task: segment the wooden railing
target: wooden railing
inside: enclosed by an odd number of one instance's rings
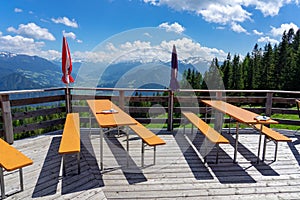
[[[142,123],[149,124],[164,124],[166,129],[170,130],[173,129],[173,124],[181,124],[181,118],[180,114],[182,110],[189,110],[198,113],[206,113],[206,108],[201,102],[202,99],[220,99],[239,106],[248,106],[245,108],[259,114],[263,113],[269,116],[279,113],[284,114],[294,115],[298,114],[295,108],[295,98],[300,97],[300,92],[287,91],[255,90],[248,91],[240,90],[182,90],[175,92],[174,97],[170,90],[148,89],[110,88],[68,88],[68,93],[66,88],[49,88],[51,89],[28,90],[0,92],[1,109],[0,126],[0,136],[4,137],[7,142],[13,143],[14,139],[20,134],[24,135],[39,131],[41,133],[57,129],[62,129],[64,124],[67,104],[66,99],[68,99],[71,106],[71,112],[79,112],[81,116],[81,126],[87,126],[89,119],[89,109],[86,104],[85,100],[90,99],[110,99],[135,118]],[[300,120],[275,119],[281,124],[294,125],[300,125]],[[66,94],[70,94],[70,98],[66,98]]]

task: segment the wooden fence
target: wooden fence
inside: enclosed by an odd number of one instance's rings
[[[86,104],[86,99],[110,99],[135,118],[142,123],[149,124],[164,124],[167,130],[172,130],[174,124],[181,124],[181,110],[187,110],[203,114],[207,111],[205,107],[201,102],[202,99],[220,99],[239,106],[247,106],[246,108],[256,113],[270,116],[274,114],[281,114],[298,115],[297,110],[295,108],[295,98],[300,97],[300,92],[288,91],[256,90],[247,91],[243,90],[181,90],[176,92],[173,97],[171,90],[147,89],[111,88],[69,88],[68,92],[63,88],[52,88],[48,89],[11,91],[0,92],[1,109],[0,126],[0,136],[4,137],[7,142],[13,143],[15,135],[40,130],[44,130],[62,129],[65,119],[67,100],[68,99],[71,106],[71,112],[79,112],[81,117],[81,126],[87,126],[89,119],[89,109]],[[276,119],[280,124],[293,125],[300,125],[300,120]],[[70,98],[66,98],[66,94],[70,94]]]

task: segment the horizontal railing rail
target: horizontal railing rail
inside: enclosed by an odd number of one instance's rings
[[[174,92],[167,89],[146,89],[124,88],[87,88],[69,87],[67,92],[67,88],[55,88],[31,90],[9,91],[0,92],[1,109],[0,126],[0,135],[6,139],[9,143],[13,143],[14,138],[24,137],[49,131],[62,129],[67,111],[66,105],[71,104],[71,112],[79,112],[81,116],[81,120],[82,126],[87,126],[89,119],[89,109],[86,103],[86,99],[110,99],[123,109],[142,123],[149,124],[164,124],[168,130],[173,130],[173,124],[181,124],[181,118],[180,114],[182,110],[188,110],[197,113],[203,114],[207,111],[205,105],[200,102],[204,99],[220,99],[239,106],[259,114],[264,114],[270,116],[275,114],[294,115],[298,115],[295,104],[295,99],[300,97],[300,92],[296,91],[260,90],[192,90],[184,89]],[[293,119],[273,118],[281,124],[300,126],[300,121],[297,116]],[[70,97],[66,98],[69,93]]]

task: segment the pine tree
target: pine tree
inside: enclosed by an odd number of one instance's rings
[[[275,68],[274,63],[274,56],[273,49],[270,43],[269,43],[265,45],[264,49],[264,53],[262,59],[261,69],[262,69],[261,73],[261,77],[260,80],[261,80],[259,88],[262,89],[276,89],[276,80],[274,76],[274,72]]]
[[[205,84],[208,90],[216,89],[224,89],[224,83],[223,85],[222,75],[218,62],[217,58],[214,58],[213,61],[212,61],[208,71],[205,72],[204,79]]]
[[[227,58],[223,63],[223,65],[221,67],[222,75],[224,86],[227,89],[229,89],[229,81],[230,71],[229,73],[231,66],[231,57],[230,53],[228,53]]]
[[[261,60],[262,56],[261,53],[261,49],[258,48],[258,44],[255,44],[254,48],[252,52],[252,61],[253,59],[252,66],[252,76],[251,89],[259,89],[260,76],[261,70]]]
[[[277,55],[276,55],[278,60],[275,66],[275,77],[278,77],[278,84],[277,88],[280,90],[284,90],[284,84],[286,77],[287,79],[287,74],[284,74],[287,72],[288,68],[288,37],[285,30],[282,37],[282,42],[279,44],[278,49]]]
[[[244,59],[242,63],[242,68],[244,79],[244,89],[248,90],[251,89],[252,83],[251,85],[252,81],[252,73],[253,75],[252,66],[252,61],[250,55],[250,53],[248,53]]]

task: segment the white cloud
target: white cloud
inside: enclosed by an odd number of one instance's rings
[[[247,31],[239,24],[233,22],[231,25],[231,29],[235,32],[242,33],[247,33]]]
[[[23,12],[23,10],[19,8],[15,8],[14,11],[14,12],[18,13]]]
[[[60,17],[56,19],[54,18],[51,19],[53,22],[59,24],[59,23],[61,24],[65,24],[63,25],[71,27],[75,28],[78,28],[78,25],[76,21],[75,20],[75,19],[70,20],[69,18],[65,17]]]
[[[61,58],[61,52],[54,50],[49,50],[45,51],[42,51],[34,53],[33,55],[37,55],[41,57],[45,58],[49,60],[60,60]]]
[[[63,30],[63,35],[66,37],[70,38],[74,40],[76,39],[76,35],[72,32],[65,32],[65,30]]]
[[[199,15],[200,13],[206,21],[211,22],[222,24],[227,24],[231,22],[243,22],[248,19],[250,19],[251,13],[250,13],[245,10],[239,5],[229,5],[215,4],[211,4],[205,8],[204,8],[198,11]]]
[[[38,42],[36,41],[32,38],[27,38],[19,35],[15,36],[7,35],[3,35],[0,31],[0,51],[4,51],[16,53],[18,54],[35,55],[52,60],[59,59],[61,56],[61,52],[59,52],[55,50],[50,50],[44,51],[43,48],[46,44],[43,42]]]
[[[37,51],[41,49],[45,44],[44,42],[35,42],[34,39],[21,36],[18,35],[16,36],[7,35],[3,36],[1,32],[0,37],[0,49],[3,51],[7,51],[17,53],[23,53],[30,54]]]
[[[271,27],[271,33],[273,37],[281,37],[285,30],[287,33],[289,30],[289,29],[293,28],[295,32],[296,31],[300,28],[298,26],[293,23],[289,23],[291,24],[282,24],[279,28]]]
[[[243,22],[246,20],[251,20],[252,13],[249,12],[253,7],[261,12],[265,16],[276,16],[279,12],[282,7],[288,4],[299,4],[299,0],[230,0],[232,1],[224,0],[200,0],[196,1],[188,0],[190,1],[176,0],[144,0],[144,2],[155,6],[167,6],[175,10],[180,11],[186,11],[190,12],[195,13],[202,16],[206,21],[211,22],[222,24],[229,24],[232,22]]]
[[[221,60],[225,59],[227,55],[224,51],[215,48],[203,47],[198,43],[188,38],[183,37],[183,38],[175,40],[163,41],[157,45],[153,45],[149,42],[141,41],[126,42],[118,45],[111,43],[107,43],[104,47],[104,49],[95,50],[94,52],[81,52],[77,51],[73,53],[72,58],[73,59],[91,62],[102,62],[106,63],[119,62],[124,61],[137,60],[145,62],[150,62],[154,60],[160,60],[164,62],[169,62],[171,58],[171,53],[173,45],[175,43],[178,55],[178,59],[183,60],[193,57],[197,57],[210,62],[213,58],[217,57]]]
[[[165,29],[168,32],[174,32],[179,34],[185,31],[185,28],[183,26],[176,22],[172,24],[170,24],[166,22],[161,24],[157,27]]]
[[[252,2],[254,3],[250,3],[251,1],[249,0],[249,4],[252,5],[250,4],[254,5],[256,9],[261,11],[262,12],[264,16],[274,16],[278,15],[279,12],[282,7],[286,4],[292,3],[294,1],[290,0],[268,0],[262,1],[256,0]],[[295,1],[296,4],[298,4],[298,1]]]
[[[144,0],[145,3],[148,3],[152,5],[158,5],[158,2],[160,1],[154,0]]]
[[[36,39],[41,39],[53,41],[55,40],[55,37],[47,30],[49,29],[39,27],[39,26],[34,23],[29,23],[27,24],[20,24],[17,30],[13,27],[9,27],[7,30],[7,31],[30,37],[32,37]]]
[[[253,30],[253,33],[256,35],[263,35],[263,32],[260,32],[256,30]]]
[[[262,37],[258,39],[258,42],[261,43],[270,43],[274,45],[274,44],[278,44],[280,42],[275,39],[273,39],[268,36],[266,37]]]

